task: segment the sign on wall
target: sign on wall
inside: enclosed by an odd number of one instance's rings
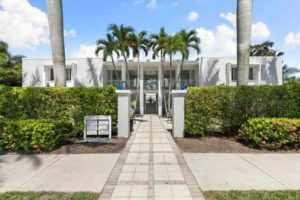
[[[111,117],[112,116],[85,116],[84,119],[84,127],[85,125],[84,134],[84,139],[88,138],[89,137],[98,137],[107,136],[112,139]]]

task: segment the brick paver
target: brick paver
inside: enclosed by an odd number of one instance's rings
[[[111,174],[101,194],[100,200],[155,200],[165,199],[163,200],[200,200],[204,199],[203,195],[198,186],[176,144],[173,139],[164,126],[160,118],[154,115],[145,115],[141,121],[135,126],[135,131],[127,144]]]

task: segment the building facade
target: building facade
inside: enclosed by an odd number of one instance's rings
[[[208,58],[202,57],[195,61],[189,61],[185,62],[180,79],[178,79],[181,61],[174,61],[170,70],[170,63],[166,61],[162,64],[156,61],[143,61],[139,64],[134,61],[128,61],[128,68],[130,80],[128,81],[125,62],[121,61],[116,64],[117,71],[115,71],[111,62],[105,62],[100,58],[88,58],[66,59],[66,65],[67,67],[66,72],[67,86],[70,87],[82,86],[87,87],[100,87],[109,85],[113,85],[120,89],[128,89],[132,91],[132,96],[133,104],[136,104],[138,113],[145,114],[158,114],[160,117],[164,112],[164,101],[168,101],[168,93],[169,89],[185,89],[192,86],[212,86],[219,85],[236,86],[237,82],[237,67],[236,58]],[[249,78],[249,85],[282,85],[283,81],[282,74],[283,61],[281,58],[267,57],[251,57],[250,61]],[[51,59],[26,59],[23,59],[23,87],[54,87],[54,73],[53,64]]]

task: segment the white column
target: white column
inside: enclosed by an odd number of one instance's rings
[[[163,83],[162,76],[163,70],[161,65],[159,65],[158,70],[158,114],[161,118],[162,114],[162,104],[163,106],[162,91]]]
[[[173,120],[172,118],[173,128],[173,135],[174,137],[183,138],[184,136],[184,127],[185,109],[185,97],[187,93],[187,91],[185,90],[176,90],[172,91],[172,100],[173,104],[172,108]]]
[[[258,65],[258,69],[257,78],[257,85],[261,85],[261,77],[262,65]]]
[[[179,77],[180,69],[180,65],[176,65],[176,69],[175,76],[174,80],[177,81],[178,75]],[[178,82],[176,82],[176,89],[180,90],[181,88],[181,86],[180,81]]]
[[[123,87],[125,88],[126,84],[125,83],[127,79],[126,68],[125,64],[122,64],[121,69],[121,79],[123,83]]]
[[[144,115],[144,67],[142,64],[140,67],[140,84],[139,82],[140,86],[139,85],[140,89],[140,95],[139,93],[140,97],[139,96],[140,104],[140,114],[143,115]]]
[[[116,92],[118,95],[118,137],[124,138],[128,138],[130,133],[130,113],[131,95],[131,91],[127,90],[117,90]]]

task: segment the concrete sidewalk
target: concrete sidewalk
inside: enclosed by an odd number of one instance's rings
[[[0,192],[15,191],[50,191],[73,192],[85,191],[86,192],[100,192],[104,185],[120,154],[79,154],[77,155],[8,155],[0,156]]]
[[[300,190],[300,154],[214,154],[186,153],[184,156],[190,168],[200,187],[203,191],[214,190],[220,191],[233,190]]]

